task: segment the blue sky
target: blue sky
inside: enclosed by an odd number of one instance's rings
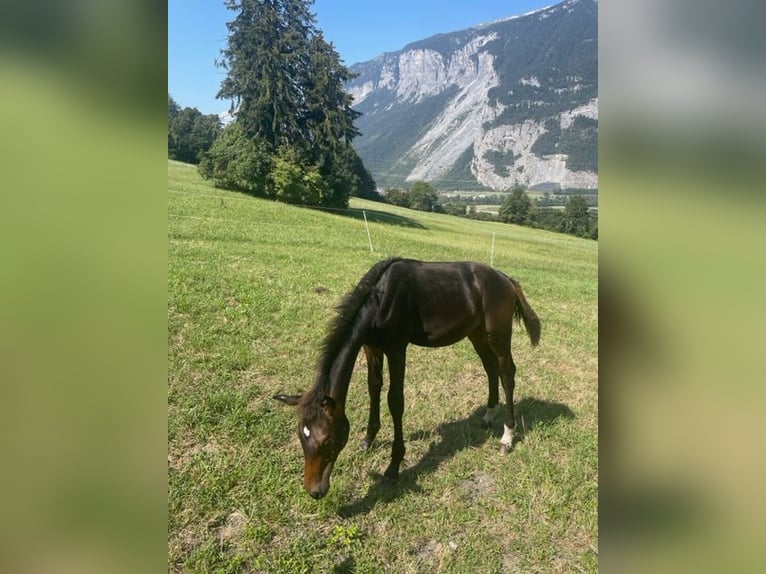
[[[401,0],[315,0],[312,11],[316,14],[318,27],[322,30],[327,40],[332,42],[346,65],[369,60],[382,53],[399,50],[408,43],[426,38],[435,34],[459,30],[494,20],[524,13],[556,3],[560,0]],[[230,102],[214,98],[225,72],[215,67],[214,62],[226,44],[227,35],[226,22],[232,20],[235,14],[224,7],[223,0],[168,0],[168,90],[181,107],[195,107],[205,114],[226,112]]]

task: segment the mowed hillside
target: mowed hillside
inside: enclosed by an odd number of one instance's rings
[[[353,199],[349,211],[321,211],[276,203],[218,189],[200,179],[194,166],[169,161],[168,230],[168,566],[170,571],[271,572],[419,572],[598,571],[597,491],[597,242],[511,225],[467,220]],[[375,261],[394,255],[430,260],[475,260],[489,263],[519,280],[543,324],[540,346],[532,348],[522,325],[514,326],[513,355],[518,368],[516,385],[517,425],[522,439],[508,456],[498,455],[501,419],[488,431],[481,424],[488,387],[481,363],[467,340],[443,349],[409,348],[405,384],[404,430],[407,452],[398,485],[382,484],[380,476],[388,463],[393,432],[384,397],[382,404],[382,428],[371,451],[359,452],[367,417],[366,364],[360,355],[346,402],[351,428],[349,442],[336,463],[329,495],[316,502],[302,490],[303,461],[293,410],[269,398],[277,392],[298,393],[312,384],[314,364],[336,305]]]

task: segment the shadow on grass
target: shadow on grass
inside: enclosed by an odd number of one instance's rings
[[[335,565],[332,570],[332,574],[351,574],[356,571],[356,559],[352,556],[348,556],[341,562]]]
[[[333,209],[318,207],[311,207],[314,209],[341,216],[360,220],[364,220],[365,216],[368,222],[376,223],[421,229],[427,229],[424,225],[410,218],[382,211],[375,210],[354,208],[342,209]]]
[[[502,434],[502,415],[498,415],[491,428],[486,428],[483,417],[486,411],[486,407],[480,407],[464,419],[440,424],[435,430],[419,431],[410,434],[408,440],[425,440],[434,437],[427,453],[413,466],[402,471],[397,482],[387,481],[380,473],[369,473],[375,479],[364,498],[338,509],[338,516],[347,517],[367,513],[380,503],[388,503],[409,492],[421,492],[422,488],[418,485],[417,480],[419,476],[432,473],[445,461],[464,449],[479,447],[491,438],[499,438]],[[516,443],[520,442],[537,427],[547,425],[560,418],[574,419],[574,412],[567,406],[560,403],[525,397],[515,405],[516,427]]]

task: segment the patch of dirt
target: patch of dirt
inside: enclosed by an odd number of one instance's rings
[[[185,448],[184,447],[169,450],[167,459],[169,468],[173,469],[177,469],[184,466],[194,457],[202,453],[214,453],[220,450],[220,446],[215,440],[211,440],[203,445],[199,444],[194,444]]]
[[[200,547],[204,542],[206,535],[202,530],[203,526],[199,524],[194,524],[168,534],[168,557],[172,563],[170,567],[170,572],[185,572],[183,565],[186,559],[195,549]]]
[[[443,571],[445,562],[449,554],[458,551],[460,545],[453,540],[442,542],[432,539],[422,539],[408,548],[408,553],[413,559],[413,565],[416,572],[438,572]]]
[[[215,530],[221,542],[227,542],[237,538],[240,535],[247,523],[247,519],[243,512],[235,511],[227,516],[226,521]]]
[[[502,562],[503,568],[503,572],[515,572],[519,571],[516,561],[512,555],[510,553],[503,555]]]
[[[475,474],[473,477],[463,481],[462,486],[468,497],[473,501],[477,501],[495,494],[495,484],[494,480],[489,474],[479,472]]]
[[[418,565],[436,566],[444,553],[443,545],[433,539],[423,540],[410,547],[408,550],[408,554],[414,557]]]

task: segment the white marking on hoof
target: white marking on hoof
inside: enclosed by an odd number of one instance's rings
[[[486,412],[483,419],[486,425],[490,425],[496,416],[497,412],[501,409],[501,405],[499,404],[491,408],[487,408]]]
[[[309,438],[310,436],[310,431],[308,427],[306,426],[304,426],[302,430],[303,433],[306,438]]]
[[[504,433],[501,439],[501,450],[503,446],[509,450],[512,448],[514,435],[513,434],[513,430],[508,427],[508,426],[504,424]]]

